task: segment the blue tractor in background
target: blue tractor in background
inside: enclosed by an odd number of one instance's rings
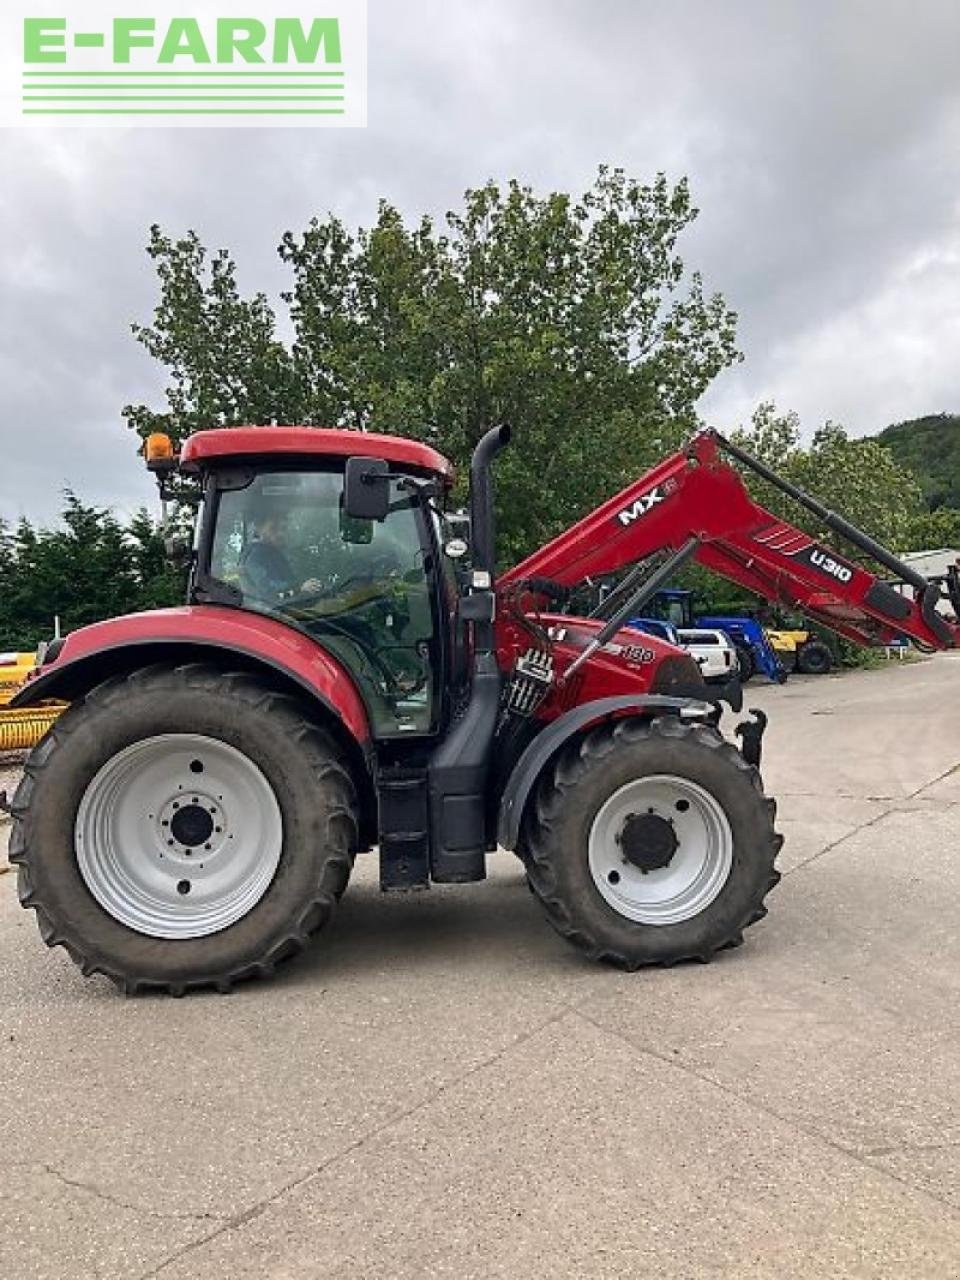
[[[679,627],[711,628],[724,631],[736,646],[741,682],[746,682],[759,670],[772,682],[783,683],[787,678],[787,673],[770,642],[761,623],[756,619],[738,616],[694,615],[693,601],[694,593],[690,590],[667,588],[661,590],[644,606],[649,615]]]

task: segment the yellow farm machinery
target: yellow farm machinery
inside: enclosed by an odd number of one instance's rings
[[[26,681],[28,675],[38,664],[37,653],[0,653],[0,752],[27,751],[36,746],[64,708],[65,704],[58,702],[23,708],[13,708],[8,705]]]

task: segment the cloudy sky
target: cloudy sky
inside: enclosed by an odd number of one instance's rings
[[[409,213],[445,211],[468,184],[516,175],[542,189],[582,190],[604,160],[639,176],[688,174],[701,216],[682,242],[683,257],[738,310],[744,363],[720,379],[700,406],[708,420],[728,428],[767,398],[799,413],[808,431],[829,417],[867,434],[894,420],[960,407],[960,4],[949,0],[498,0],[370,0],[369,128],[361,130],[0,130],[0,517],[52,518],[66,484],[88,500],[130,509],[153,498],[118,413],[125,401],[162,400],[162,377],[128,334],[130,321],[150,319],[155,281],[142,247],[153,220],[172,233],[194,227],[208,246],[229,246],[238,258],[243,288],[277,294],[285,279],[274,249],[284,229],[301,229],[312,214],[333,210],[352,223],[369,222],[381,194]]]

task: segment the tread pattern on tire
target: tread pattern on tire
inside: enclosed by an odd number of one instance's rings
[[[631,972],[642,967],[670,967],[685,960],[710,961],[717,952],[742,945],[744,930],[767,915],[764,899],[782,878],[774,864],[784,838],[773,829],[777,802],[765,795],[758,769],[746,761],[736,747],[710,726],[686,724],[675,717],[661,717],[651,720],[625,719],[599,725],[562,753],[540,781],[524,822],[523,854],[530,886],[556,932],[589,957]],[[618,745],[652,737],[665,739],[691,737],[708,750],[720,752],[758,794],[769,818],[768,844],[765,852],[770,871],[753,900],[728,935],[708,949],[693,950],[664,959],[636,960],[601,943],[583,924],[575,924],[560,894],[549,846],[552,826],[567,802],[567,797],[593,765],[617,749]]]
[[[302,950],[312,936],[327,924],[348,884],[358,840],[357,793],[351,774],[331,756],[336,749],[328,736],[307,715],[295,697],[269,689],[252,675],[195,662],[175,667],[159,663],[125,675],[112,677],[70,705],[29,756],[11,806],[12,827],[8,857],[18,870],[18,897],[22,906],[35,912],[41,937],[48,947],[62,946],[85,976],[101,973],[129,995],[152,989],[180,997],[191,989],[214,987],[225,994],[245,979],[271,977],[278,965]],[[162,689],[167,678],[171,687],[183,688],[184,683],[201,694],[215,690],[250,708],[264,712],[280,721],[310,764],[316,780],[336,792],[337,800],[326,812],[325,847],[329,849],[314,889],[282,936],[270,940],[262,955],[238,969],[183,982],[155,981],[134,976],[89,955],[68,920],[56,920],[45,905],[34,866],[38,853],[31,843],[31,811],[34,794],[52,755],[72,734],[83,731],[85,707],[111,708],[123,702],[132,686]]]

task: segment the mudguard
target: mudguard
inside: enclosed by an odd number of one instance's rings
[[[56,656],[39,670],[10,702],[13,707],[28,707],[48,699],[72,700],[113,674],[165,660],[196,661],[212,657],[229,662],[230,655],[242,655],[247,667],[261,666],[279,674],[325,707],[346,729],[358,745],[365,748],[370,740],[370,727],[364,703],[347,669],[317,642],[281,622],[259,614],[212,605],[196,605],[139,613],[97,623],[73,632],[53,650]]]
[[[570,737],[590,725],[631,713],[646,716],[661,714],[681,715],[686,719],[709,719],[717,714],[716,707],[710,702],[696,699],[655,695],[625,695],[594,700],[571,709],[548,725],[524,750],[511,772],[500,801],[498,824],[498,844],[513,851],[518,843],[521,820],[530,792],[548,762]]]

